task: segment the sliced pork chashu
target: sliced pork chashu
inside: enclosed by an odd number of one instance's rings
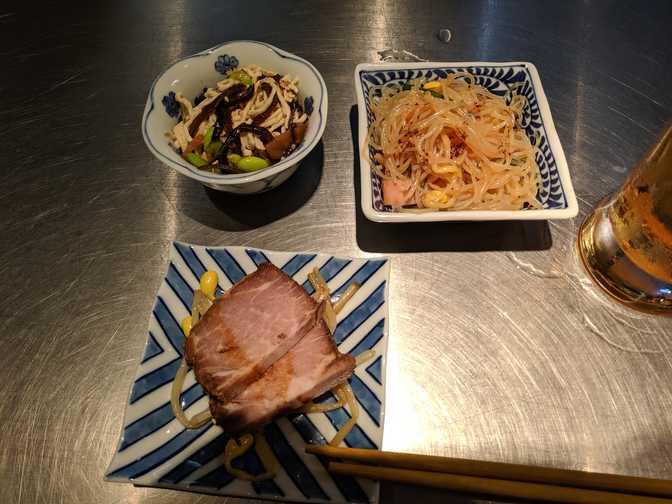
[[[226,431],[234,432],[251,429],[264,424],[276,417],[299,408],[307,402],[346,380],[353,372],[355,365],[355,358],[339,352],[325,323],[320,321],[288,352],[268,369],[266,373],[229,402],[211,400],[210,405],[211,412],[217,423]]]
[[[196,378],[210,396],[211,400],[230,401],[257,380],[276,362],[301,340],[321,319],[321,309],[302,287],[271,263],[264,263],[254,272],[248,275],[215,301],[199,322],[195,325],[187,339],[185,356],[188,364],[193,366]]]

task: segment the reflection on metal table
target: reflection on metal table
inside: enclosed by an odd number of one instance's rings
[[[245,245],[274,250],[305,250],[360,257],[382,254],[392,257],[390,339],[384,449],[672,479],[671,321],[625,310],[609,301],[593,287],[576,259],[575,240],[579,223],[602,196],[616,189],[672,115],[670,56],[672,9],[667,2],[632,3],[470,2],[397,2],[385,0],[365,3],[278,3],[162,2],[61,5],[4,5],[0,10],[2,115],[0,200],[2,350],[0,376],[5,396],[0,409],[0,502],[250,502],[106,483],[101,478],[114,450],[128,390],[145,339],[148,314],[165,269],[171,239],[210,245]],[[358,62],[379,60],[379,51],[391,48],[439,61],[533,61],[539,70],[579,200],[580,214],[575,220],[533,223],[377,224],[365,220],[359,208],[356,117],[352,72]],[[272,192],[247,198],[216,193],[161,166],[143,145],[138,127],[147,91],[154,77],[172,61],[229,39],[260,39],[308,59],[322,72],[329,90],[329,120],[323,140],[289,181]],[[398,485],[383,485],[382,503],[407,502],[418,491]],[[441,28],[452,32],[448,44],[436,37]],[[426,490],[426,500],[440,502],[440,494]],[[487,502],[457,495],[454,502]]]

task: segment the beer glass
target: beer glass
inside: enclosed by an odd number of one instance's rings
[[[578,247],[583,264],[597,284],[614,298],[631,307],[645,312],[672,315],[672,126],[670,124],[657,142],[630,174],[618,192],[601,201],[590,216],[583,222],[578,235]]]

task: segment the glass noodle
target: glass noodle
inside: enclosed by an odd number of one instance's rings
[[[420,80],[407,83],[401,91],[398,87],[380,87],[380,97],[372,99],[372,110],[375,118],[368,131],[367,142],[374,150],[373,169],[383,180],[383,195],[385,203],[400,211],[437,210],[515,210],[525,208],[542,208],[536,196],[540,181],[539,169],[535,160],[536,151],[520,124],[526,99],[518,95],[511,96],[509,102],[477,84],[473,75],[462,71],[439,81],[424,82]]]

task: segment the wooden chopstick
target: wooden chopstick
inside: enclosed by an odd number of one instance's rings
[[[497,497],[529,499],[536,501],[582,504],[670,504],[671,500],[663,498],[552,485],[508,480],[484,478],[435,472],[411,470],[355,464],[329,462],[328,470],[333,473],[371,479],[391,481],[468,493],[485,494]]]
[[[411,454],[352,448],[341,448],[319,445],[308,445],[305,451],[316,455],[366,463],[384,467],[460,475],[484,478],[556,485],[579,488],[672,498],[672,481],[628,476],[513,464]]]

